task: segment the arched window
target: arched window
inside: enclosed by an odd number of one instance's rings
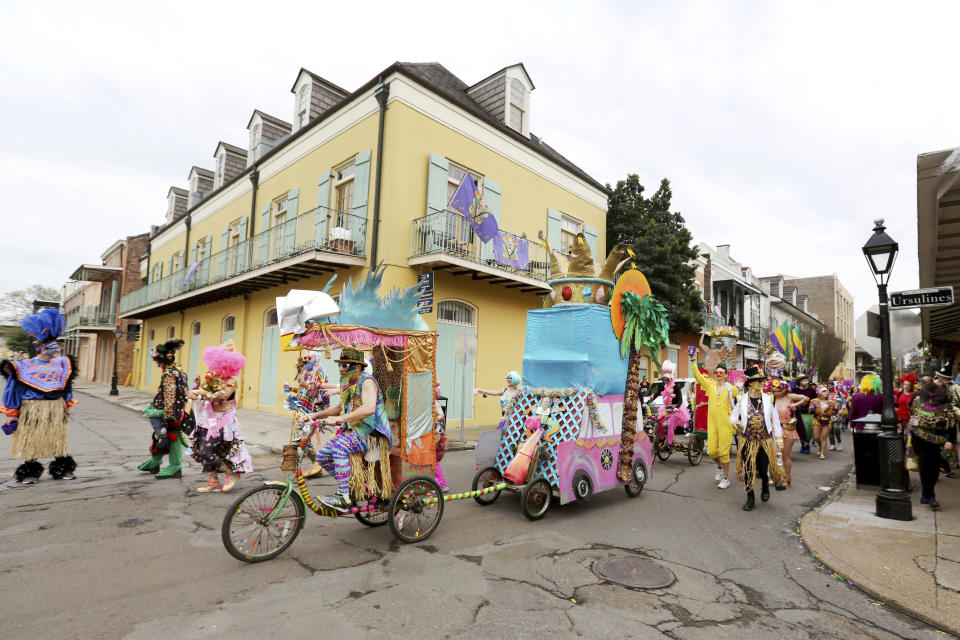
[[[275,328],[279,326],[278,318],[278,314],[276,308],[270,308],[265,314],[264,328]]]
[[[191,336],[199,336],[201,329],[201,323],[199,322],[194,322],[192,326]]]
[[[235,323],[235,317],[232,315],[227,315],[224,319],[222,325],[221,343],[225,343],[234,339]]]
[[[467,303],[457,300],[447,300],[439,302],[437,310],[437,321],[468,326],[476,326],[476,307]]]
[[[174,339],[175,335],[175,327],[173,326],[169,326],[167,332],[167,339],[170,340]]]

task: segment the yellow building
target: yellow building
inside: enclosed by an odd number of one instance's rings
[[[303,69],[294,83],[293,125],[256,110],[249,124],[248,150],[219,143],[211,188],[198,192],[193,168],[189,193],[171,190],[167,223],[152,232],[149,254],[141,269],[149,284],[121,300],[121,317],[144,321],[134,376],[138,389],[154,388],[159,379],[149,358],[153,345],[175,336],[186,341],[180,360],[192,376],[203,372],[202,348],[231,339],[247,357],[239,403],[246,408],[282,413],[282,382],[294,374],[296,354],[279,352],[275,299],[293,289],[320,289],[336,274],[333,295],[381,261],[387,265],[383,288],[413,286],[422,274],[434,273],[434,289],[421,317],[439,334],[438,375],[452,421],[463,413],[468,425],[499,422],[499,402],[472,396],[472,388],[502,388],[507,370],[521,370],[526,310],[541,307],[550,264],[541,237],[561,253],[581,231],[596,255],[604,255],[607,194],[603,186],[530,132],[532,83],[522,64],[506,67],[470,87],[437,63],[395,63],[351,93]],[[471,173],[502,230],[501,245],[521,247],[512,257],[479,240],[465,217],[446,206],[466,171]],[[476,337],[476,362],[461,364],[457,358],[457,338],[466,332]],[[193,203],[180,214],[183,196]]]

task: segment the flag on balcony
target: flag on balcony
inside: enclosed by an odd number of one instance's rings
[[[779,352],[789,359],[793,358],[793,347],[791,343],[791,337],[794,332],[786,320],[781,325],[768,336],[771,343]]]
[[[190,266],[186,273],[184,277],[183,285],[187,286],[197,272],[202,261],[198,260],[194,264]]]
[[[474,231],[484,244],[491,241],[497,236],[498,227],[497,220],[485,202],[479,189],[469,172],[467,172],[454,193],[448,206],[466,217]]]
[[[514,268],[525,271],[529,269],[529,241],[524,238],[519,238],[508,232],[498,231],[493,240],[493,245],[495,257],[498,264],[505,266]]]

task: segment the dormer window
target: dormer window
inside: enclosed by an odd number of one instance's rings
[[[523,133],[527,101],[527,92],[522,82],[515,78],[510,79],[510,90],[509,113],[508,126],[518,132]]]
[[[256,123],[252,128],[250,132],[250,138],[249,157],[255,161],[259,156],[259,149],[261,141],[262,129],[262,123]]]
[[[306,125],[309,119],[310,93],[310,84],[304,84],[300,89],[297,98],[296,128],[298,129]]]

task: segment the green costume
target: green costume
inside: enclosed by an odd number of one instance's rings
[[[187,416],[185,410],[187,398],[187,376],[179,364],[175,362],[175,352],[184,343],[179,340],[172,340],[157,347],[154,358],[163,368],[159,389],[150,405],[143,411],[143,415],[150,421],[153,432],[151,436],[150,457],[138,466],[141,471],[156,473],[157,479],[174,478],[181,478],[183,448],[181,428]],[[162,467],[163,455],[169,455],[169,465]]]

